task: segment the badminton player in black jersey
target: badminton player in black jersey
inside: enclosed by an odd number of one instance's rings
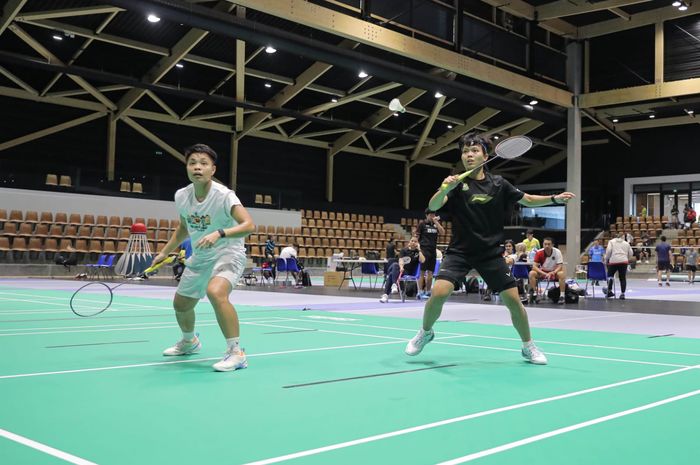
[[[565,204],[576,196],[569,192],[546,196],[523,193],[500,176],[489,174],[482,166],[461,182],[457,176],[449,176],[444,180],[444,184],[431,198],[428,207],[431,211],[443,210],[449,212],[452,222],[452,240],[445,254],[438,274],[433,285],[432,294],[425,307],[422,327],[414,338],[409,341],[405,350],[407,355],[418,355],[434,337],[433,326],[439,317],[444,303],[458,284],[472,268],[477,270],[492,291],[499,292],[501,299],[511,313],[511,319],[522,341],[522,355],[530,363],[543,365],[547,363],[546,356],[532,342],[527,314],[519,298],[516,282],[502,256],[503,231],[506,212],[510,205],[517,203],[527,207],[535,207],[556,204]],[[490,138],[474,133],[463,135],[459,143],[462,162],[466,170],[471,170],[486,161],[491,147]]]

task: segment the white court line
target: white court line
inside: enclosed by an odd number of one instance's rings
[[[602,319],[611,318],[630,317],[626,314],[616,314],[614,315],[593,316],[585,317],[568,318],[551,320],[537,321],[531,319],[530,322],[531,324],[535,324],[550,323],[559,322],[578,321],[583,320]]]
[[[590,360],[595,360],[624,363],[673,367],[686,367],[689,365],[658,362],[652,362],[624,359],[603,357],[547,352],[547,355],[551,355]],[[514,352],[520,353],[521,349],[507,348],[460,343],[442,342],[436,339],[436,344],[452,345],[456,346],[483,349]],[[386,339],[396,339],[405,340],[405,338],[399,338],[388,336],[377,335],[361,333],[353,333],[337,331],[333,331],[317,329],[317,331],[322,332],[348,335],[352,335]],[[274,324],[258,322],[252,322],[248,325],[297,330],[302,330],[313,329],[307,327],[285,326]],[[457,334],[441,338],[442,339],[448,339],[462,337],[469,337],[469,335],[461,335]]]
[[[455,465],[468,462],[535,442],[608,421],[650,409],[694,396],[700,394],[700,389],[683,394],[668,398],[662,400],[594,419],[533,436],[468,455],[439,463],[438,465]]]
[[[145,322],[133,323],[115,324],[93,325],[66,326],[56,327],[22,328],[4,329],[0,329],[0,333],[16,331],[40,331],[47,330],[70,329],[97,328],[125,327],[134,326],[159,325],[173,323],[171,322],[165,322],[162,321],[158,322]],[[253,317],[238,320],[242,322],[255,321],[261,320],[262,321],[297,321],[291,318],[277,317]],[[214,322],[217,320],[197,320],[197,323],[203,323]]]
[[[167,323],[161,322],[161,326],[139,327],[112,328],[106,329],[69,330],[67,331],[45,331],[25,332],[21,332],[5,334],[0,334],[0,337],[19,336],[26,336],[52,334],[90,333],[97,332],[127,331],[132,330],[166,329],[178,327],[176,322]],[[217,325],[216,320],[204,320],[203,322],[197,323],[197,327],[203,327]],[[246,321],[242,321],[241,324],[253,324]],[[280,320],[270,320],[269,321],[274,322]],[[285,318],[281,321],[287,321]],[[144,323],[148,325],[153,323]]]
[[[537,339],[536,342],[541,343],[580,347],[598,348],[605,349],[652,353],[700,357],[700,354],[683,352],[647,349],[631,348],[616,346],[609,346],[590,344],[571,343],[565,342],[546,340],[541,340]],[[336,322],[322,321],[316,320],[317,323],[346,326],[353,326],[402,331],[416,332],[417,329],[381,326],[354,323]],[[475,338],[500,340],[515,341],[521,341],[517,338],[493,336],[487,336],[483,335],[458,333],[436,330],[436,333],[448,335],[458,335],[467,336]]]
[[[163,362],[154,362],[138,364],[114,366],[90,368],[48,372],[42,372],[7,375],[1,375],[0,379],[7,379],[54,375],[113,370],[154,366],[201,362],[206,361],[218,360],[222,357],[210,357],[206,358],[200,358]],[[326,347],[306,349],[299,349],[284,351],[254,354],[245,354],[249,357],[260,357],[289,354],[311,352],[334,350],[363,347],[376,346],[401,343],[405,341],[387,341],[383,342],[371,343],[352,345]]]
[[[98,465],[95,463],[90,461],[76,456],[30,439],[0,428],[0,436],[28,447],[77,465]]]
[[[672,375],[700,367],[700,365],[679,369],[632,379],[560,395],[497,408],[412,427],[353,440],[313,449],[298,452],[258,461],[246,463],[245,465],[266,465],[318,454],[329,451],[336,450],[407,434],[482,417],[523,408],[578,396],[657,378]]]
[[[651,362],[634,360],[603,357],[566,354],[547,351],[545,355],[552,356],[560,356],[564,357],[606,361],[614,362],[661,366],[672,367],[688,367],[688,365],[657,362]],[[466,344],[445,342],[437,341],[433,343],[439,344],[475,348],[480,348],[505,351],[520,352],[520,349],[504,348]]]

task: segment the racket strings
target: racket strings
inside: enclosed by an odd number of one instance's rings
[[[505,159],[511,159],[519,157],[528,151],[532,146],[532,141],[528,137],[522,136],[514,136],[499,143],[496,148],[495,151],[498,156]]]
[[[107,284],[100,282],[92,282],[83,286],[74,293],[70,300],[70,306],[72,311],[77,315],[83,317],[87,317],[94,316],[103,312],[111,305],[113,298],[113,290]]]

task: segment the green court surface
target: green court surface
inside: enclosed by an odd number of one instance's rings
[[[180,337],[168,300],[118,296],[110,310],[96,318],[75,318],[66,305],[71,292],[1,288],[0,297],[0,342],[4,355],[0,364],[0,462],[4,464],[233,464],[286,462],[296,464],[423,464],[476,462],[486,464],[694,464],[700,455],[696,428],[700,402],[700,340],[537,328],[533,334],[550,361],[548,367],[525,364],[519,353],[520,343],[512,327],[441,321],[436,327],[437,338],[418,357],[406,357],[402,349],[420,324],[412,319],[310,311],[303,312],[260,306],[239,306],[243,344],[249,357],[249,368],[231,373],[216,373],[210,368],[225,349],[211,306],[204,301],[197,306],[202,353],[186,358],[163,358],[160,352]]]

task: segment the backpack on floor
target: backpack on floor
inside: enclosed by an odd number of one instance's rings
[[[470,276],[466,281],[466,293],[479,293],[479,281],[477,277],[474,276]]]
[[[301,285],[305,287],[311,287],[312,285],[310,277],[309,272],[305,270],[304,270],[302,271],[301,272]]]
[[[417,294],[417,282],[415,281],[402,281],[401,280],[400,285],[404,293],[407,297],[415,297]]]

